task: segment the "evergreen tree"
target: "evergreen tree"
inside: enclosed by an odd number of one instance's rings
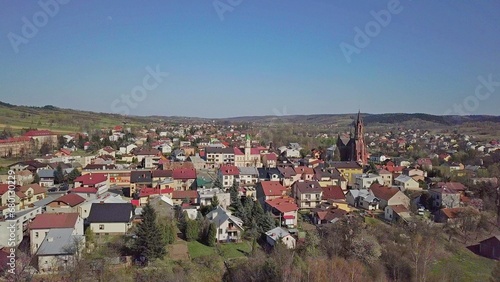
[[[207,245],[210,246],[215,246],[216,240],[217,231],[217,227],[216,227],[215,223],[211,223],[209,226],[208,234],[207,239]]]
[[[191,241],[198,240],[199,238],[199,225],[197,221],[196,220],[192,220],[188,219],[187,220],[185,235],[187,241]]]
[[[156,214],[154,209],[148,203],[143,209],[142,215],[143,217],[143,221],[137,225],[137,237],[134,248],[137,254],[138,255],[143,256],[149,261],[154,259],[163,257],[166,253],[163,242],[162,237],[162,233],[156,221]]]
[[[74,169],[67,175],[67,179],[69,183],[74,183],[75,179],[79,177],[80,175],[81,177],[81,174],[79,170],[75,168],[76,169]]]
[[[270,212],[268,212],[264,214],[264,216],[260,222],[259,220],[260,227],[262,231],[262,232],[266,232],[270,230],[275,227],[276,227],[275,221],[273,217]]]
[[[217,177],[214,182],[213,185],[214,189],[215,188],[223,189],[223,186],[219,178]]]
[[[211,210],[215,210],[219,205],[220,204],[217,196],[218,195],[214,195],[213,199],[212,197],[211,206]]]
[[[34,175],[33,182],[31,183],[35,184],[39,184],[40,180],[40,178],[38,174],[39,173],[35,173]]]
[[[240,202],[241,205],[239,194],[239,186],[235,179],[233,183],[233,184],[230,189],[230,197],[231,205],[233,205],[237,203],[238,202]]]
[[[162,224],[161,227],[163,237],[163,241],[165,245],[167,244],[171,244],[175,242],[175,227],[171,222],[167,222],[167,223]]]
[[[54,180],[56,184],[59,184],[64,182],[64,173],[61,164],[58,164],[58,165],[55,172],[54,173]]]

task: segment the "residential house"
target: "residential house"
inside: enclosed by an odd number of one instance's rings
[[[323,206],[323,205],[319,208],[315,208],[311,210],[312,214],[312,220],[314,224],[319,225],[331,223],[335,223],[336,222],[344,217],[349,214],[349,212],[343,209],[332,207],[334,206]]]
[[[112,147],[108,146],[105,147],[101,149],[97,152],[99,156],[108,155],[112,156],[114,159],[116,156],[116,152]]]
[[[240,174],[239,168],[233,165],[221,165],[218,172],[218,177],[223,187],[223,188],[228,189],[233,185],[234,181],[239,178],[239,172]]]
[[[369,210],[374,210],[379,208],[379,204],[380,200],[371,194],[370,193],[367,189],[360,189],[362,190],[354,189],[350,189],[346,195],[346,200],[348,204],[354,207],[357,207]]]
[[[141,189],[147,187],[151,187],[153,182],[152,176],[152,172],[148,170],[134,170],[136,171],[131,171],[130,176],[130,192],[131,194],[135,193]]]
[[[311,181],[314,179],[315,173],[313,169],[309,167],[303,166],[299,166],[294,168],[295,171],[297,176],[299,177],[299,179],[307,181]]]
[[[37,268],[40,273],[53,273],[67,270],[70,267],[75,264],[80,257],[85,244],[85,236],[81,234],[74,234],[74,228],[58,228],[56,229],[50,229],[41,243],[36,255],[37,259]]]
[[[420,188],[419,183],[413,178],[409,176],[404,174],[400,174],[399,176],[394,179],[394,184],[399,187],[400,191],[413,190],[422,190],[422,188]]]
[[[159,218],[169,218],[173,219],[175,215],[174,203],[171,197],[168,197],[164,195],[157,195],[149,198],[149,203],[154,209]]]
[[[39,170],[37,173],[40,179],[39,184],[40,186],[45,187],[50,187],[54,185],[55,179],[55,175],[54,177],[55,170],[51,169],[42,169],[44,170]]]
[[[0,249],[4,247],[17,247],[22,243],[23,239],[24,232],[26,232],[28,228],[29,223],[38,215],[42,213],[42,207],[33,207],[5,215],[0,216],[0,230],[8,230],[11,232],[0,232]]]
[[[410,199],[402,192],[397,188],[393,187],[389,187],[377,184],[373,184],[369,190],[371,195],[375,197],[380,200],[379,206],[383,211],[387,205],[402,205],[409,209],[410,203]]]
[[[187,190],[196,188],[196,181],[197,177],[196,170],[193,168],[177,168],[173,169],[172,177],[174,181],[174,189],[177,190]]]
[[[282,182],[283,186],[287,187],[291,187],[294,182],[300,177],[300,174],[297,178],[297,174],[294,168],[289,166],[285,166],[287,167],[278,167],[278,169],[282,176]]]
[[[205,150],[205,156],[207,163],[208,164],[213,166],[214,167],[219,167],[220,165],[227,164],[235,164],[235,153],[234,148],[228,148],[210,147],[206,147]]]
[[[357,162],[353,161],[332,161],[334,162],[329,162],[329,164],[338,170],[341,174],[343,176],[346,178],[348,186],[354,186],[355,180],[355,175],[363,173],[363,169],[361,165]]]
[[[195,190],[174,190],[172,193],[172,200],[174,205],[182,205],[184,202],[190,204],[197,204],[198,202],[198,192]]]
[[[340,186],[329,186],[325,187],[322,187],[323,192],[322,195],[322,201],[330,204],[331,206],[350,212],[351,210],[346,200],[345,194]]]
[[[239,171],[239,182],[240,186],[255,186],[259,179],[259,175],[258,171],[256,167],[248,166],[250,167],[238,167]]]
[[[458,182],[438,182],[429,190],[432,200],[432,208],[439,208],[443,207],[450,208],[456,208],[460,206],[460,199],[466,188],[464,185]]]
[[[262,181],[280,181],[284,178],[283,177],[278,168],[257,168],[259,173],[259,180]]]
[[[407,206],[400,204],[396,204],[398,205],[387,205],[384,210],[384,216],[386,220],[395,222],[401,220],[406,221],[410,219],[411,218],[411,214]]]
[[[132,226],[133,210],[132,204],[128,203],[93,203],[91,207],[89,216],[86,221],[93,232],[97,235],[125,235]]]
[[[282,243],[289,249],[294,249],[296,245],[296,239],[285,229],[281,227],[277,227],[273,229],[266,232],[266,241],[269,245],[273,247],[275,246],[277,242],[281,242]]]
[[[277,165],[277,158],[278,156],[274,153],[268,153],[262,155],[262,162],[264,167],[271,168],[275,168]]]
[[[226,193],[222,191],[218,188],[212,188],[208,189],[199,189],[197,190],[198,194],[198,203],[202,206],[208,206],[212,204],[212,201],[215,196],[217,197],[219,204],[223,209],[227,209],[230,205],[231,204],[230,193]]]
[[[381,169],[379,170],[378,171],[378,175],[382,178],[382,182],[380,184],[384,185],[385,186],[392,186],[393,182],[393,174],[389,171],[385,169]]]
[[[156,187],[145,187],[140,189],[138,197],[139,197],[139,204],[140,206],[144,206],[148,204],[150,199],[151,198],[160,195],[164,195],[169,197],[173,197],[172,196],[174,189],[172,188],[162,188],[158,186]]]
[[[285,195],[287,190],[284,186],[280,183],[276,181],[262,181],[257,184],[256,189],[256,195],[257,199],[264,208],[264,202],[271,199],[278,198]]]
[[[113,193],[109,192],[107,192],[92,200],[89,200],[81,204],[78,208],[78,214],[79,212],[81,218],[85,219],[89,216],[92,205],[92,204],[97,203],[127,203],[129,202],[125,200],[118,194]]]
[[[55,199],[46,206],[46,212],[51,213],[77,213],[79,209],[78,209],[81,204],[84,203],[86,199],[74,193],[70,193],[62,196]]]
[[[355,174],[354,177],[355,181],[353,187],[355,189],[367,189],[374,183],[382,184],[383,183],[383,179],[380,175],[376,174]]]
[[[84,235],[83,220],[78,213],[46,213],[42,214],[38,214],[33,221],[29,224],[30,244],[30,249],[32,255],[36,254],[47,236],[50,230],[57,229],[66,229],[68,228],[72,230],[72,235]]]
[[[264,210],[271,213],[275,219],[276,219],[280,222],[282,226],[286,226],[290,228],[293,228],[297,226],[297,220],[298,216],[297,212],[299,208],[295,202],[293,198],[286,196],[280,196],[282,197],[270,199],[265,201]]]
[[[295,182],[292,186],[293,195],[300,209],[310,209],[319,206],[322,200],[322,195],[323,191],[321,187],[317,181],[298,180],[300,181]]]
[[[239,218],[234,216],[228,211],[219,206],[219,207],[213,210],[206,215],[206,217],[210,222],[215,223],[217,229],[216,240],[219,242],[237,242],[241,240],[243,231],[244,231],[243,225],[243,221]]]

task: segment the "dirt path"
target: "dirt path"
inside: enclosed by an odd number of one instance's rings
[[[178,237],[177,237],[176,241],[171,245],[168,246],[169,255],[171,259],[176,260],[189,260],[189,254],[187,244],[187,242]]]

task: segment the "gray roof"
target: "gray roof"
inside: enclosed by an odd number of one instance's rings
[[[369,191],[367,189],[363,189],[359,190],[357,189],[352,189],[351,191],[350,189],[348,193],[352,193],[351,194],[354,198],[361,197],[365,197],[369,195]]]
[[[126,223],[130,222],[132,217],[133,207],[131,203],[92,203],[90,213],[87,219],[88,223]]]
[[[54,177],[54,174],[55,170],[51,169],[42,169],[37,172],[40,178],[49,178]]]
[[[281,227],[277,227],[275,228],[270,230],[265,233],[268,236],[275,241],[276,241],[280,238],[283,238],[290,235],[290,234],[288,231]]]
[[[57,229],[50,229],[39,249],[36,255],[50,255],[75,254],[75,242],[84,242],[84,235],[72,235],[74,230],[73,228],[59,228]]]
[[[253,175],[258,176],[258,171],[256,167],[238,167],[239,171],[240,171],[240,175]]]
[[[243,222],[240,218],[233,216],[228,212],[221,207],[219,206],[214,210],[207,214],[207,218],[212,218],[210,221],[215,223],[218,227],[223,223],[228,220],[232,221],[235,224],[242,230],[243,230]]]
[[[60,196],[56,195],[49,195],[45,198],[37,201],[32,204],[36,207],[43,207],[45,206]]]

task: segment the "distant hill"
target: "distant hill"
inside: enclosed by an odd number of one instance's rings
[[[100,113],[70,109],[64,109],[49,105],[41,107],[21,106],[14,105],[0,101],[0,129],[8,125],[14,129],[29,128],[48,129],[58,132],[71,132],[86,131],[99,128],[110,128],[116,125],[141,126],[161,121],[172,123],[190,123],[211,122],[236,123],[271,124],[281,123],[306,124],[314,124],[339,127],[351,125],[357,114],[327,114],[272,116],[255,116],[222,118],[218,119],[208,118],[172,116],[123,116],[118,114]],[[373,127],[388,125],[398,126],[433,127],[451,126],[465,124],[490,122],[495,123],[500,123],[500,116],[473,115],[469,116],[440,116],[420,113],[408,114],[404,113],[370,114],[363,113],[362,116],[366,125]]]

